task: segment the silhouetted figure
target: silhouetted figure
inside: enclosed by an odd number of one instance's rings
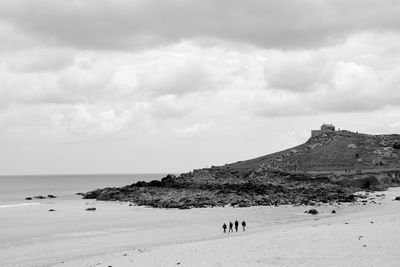
[[[235,228],[236,232],[238,232],[238,228],[239,224],[237,220],[235,222]]]
[[[246,223],[243,219],[242,224],[243,231],[245,231]]]
[[[223,233],[226,233],[227,226],[225,222],[222,227],[223,229]]]
[[[231,221],[229,224],[229,228],[228,233],[231,232],[233,232],[233,224]]]

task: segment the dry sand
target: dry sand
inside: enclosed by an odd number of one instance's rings
[[[400,188],[391,188],[382,198],[370,193],[367,205],[360,203],[338,206],[325,206],[315,207],[321,213],[315,216],[303,213],[312,207],[297,206],[234,208],[218,208],[183,210],[168,210],[137,207],[131,207],[126,203],[113,203],[90,201],[75,199],[64,200],[60,199],[36,201],[39,205],[0,208],[0,266],[195,266],[400,266],[400,255],[398,251],[397,244],[400,239],[400,201],[392,201],[396,196],[400,196]],[[232,234],[223,234],[221,226],[223,222],[235,221],[247,220],[248,227],[246,231]],[[84,211],[88,207],[97,207],[95,212]],[[332,209],[337,210],[336,214],[331,213]],[[56,212],[47,212],[54,208]]]

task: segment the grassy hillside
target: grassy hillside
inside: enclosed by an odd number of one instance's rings
[[[329,132],[310,138],[306,143],[283,151],[249,160],[238,162],[224,166],[229,169],[244,169],[262,167],[267,167],[289,171],[344,171],[345,169],[354,171],[368,169],[392,169],[400,167],[399,160],[400,148],[395,144],[400,144],[400,135],[375,135],[361,134],[344,131],[336,131],[334,132]]]

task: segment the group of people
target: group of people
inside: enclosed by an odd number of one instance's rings
[[[229,228],[228,233],[232,232],[233,234],[233,226],[235,226],[235,231],[238,232],[239,224],[240,223],[236,220],[234,223],[234,224],[231,222],[229,222]],[[224,223],[222,227],[223,229],[223,233],[226,233],[226,231],[228,227],[226,223]],[[243,231],[245,231],[246,226],[246,222],[243,220],[241,224],[242,226]]]

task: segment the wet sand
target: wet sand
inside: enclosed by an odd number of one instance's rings
[[[396,246],[400,237],[400,201],[393,201],[394,197],[400,195],[400,188],[393,188],[388,191],[375,193],[385,197],[378,197],[370,194],[366,204],[361,202],[342,205],[327,205],[316,207],[296,206],[233,208],[215,208],[184,210],[171,209],[167,210],[130,206],[126,203],[104,202],[82,200],[78,197],[67,199],[38,200],[39,205],[0,208],[0,261],[2,266],[177,266],[384,266],[398,266],[400,262]],[[223,235],[221,225],[236,220],[247,220],[247,231]],[[316,208],[320,214],[313,216],[303,212],[311,208]],[[96,207],[96,211],[86,211],[86,207]],[[330,213],[335,208],[336,214]]]

